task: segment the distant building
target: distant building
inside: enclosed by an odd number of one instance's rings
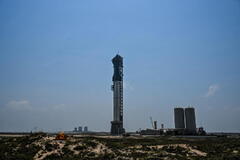
[[[190,107],[186,108],[174,108],[174,117],[175,125],[175,129],[184,129],[185,134],[195,134],[197,130],[196,127],[196,126],[195,109],[193,107]]]
[[[157,130],[157,121],[154,121],[154,129]]]
[[[88,132],[88,127],[86,125],[84,128],[84,132]]]
[[[82,126],[79,126],[78,128],[78,132],[82,132]]]
[[[174,108],[174,114],[175,128],[178,129],[184,129],[185,127],[185,123],[184,112],[184,108],[177,107],[179,108]]]
[[[74,130],[74,132],[77,132],[77,127],[75,127]]]
[[[195,133],[196,131],[196,122],[195,113],[195,109],[191,107],[187,107],[189,108],[185,108],[185,116],[186,126],[186,130],[192,133]]]
[[[196,123],[195,110],[193,107],[189,107],[185,108],[177,107],[178,108],[174,108],[174,116],[175,128],[164,128],[164,126],[162,123],[160,129],[156,129],[156,127],[154,127],[158,124],[154,124],[154,125],[153,129],[148,129],[137,131],[137,133],[139,133],[142,135],[206,135],[206,131],[202,128],[204,127],[196,128]]]
[[[164,129],[164,124],[161,124],[161,129]]]

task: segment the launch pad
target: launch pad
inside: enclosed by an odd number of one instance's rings
[[[123,123],[118,121],[111,121],[111,134],[114,135],[119,135],[125,133],[125,129],[123,127]]]

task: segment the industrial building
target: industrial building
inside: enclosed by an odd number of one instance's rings
[[[78,128],[78,132],[82,132],[82,126],[79,126]]]
[[[185,122],[184,113],[184,109],[182,108],[174,108],[174,114],[175,128],[177,129],[181,129],[185,128]]]
[[[113,84],[111,87],[111,88],[113,92],[113,121],[111,121],[111,134],[114,135],[119,135],[125,133],[125,129],[123,127],[123,59],[120,55],[116,55],[112,60],[113,65],[114,69],[114,73],[112,78]]]
[[[195,112],[194,108],[190,107],[186,108],[185,109],[185,123],[186,127],[184,128],[188,131],[186,132],[193,133],[193,135],[196,131],[196,123]]]
[[[77,127],[75,127],[73,131],[76,132],[77,132]]]
[[[196,130],[197,130],[196,126],[195,109],[192,107],[183,108],[177,107],[178,108],[174,108],[174,115],[175,129],[177,129],[183,133],[181,134],[196,134]]]
[[[88,132],[88,127],[86,125],[84,128],[84,132]]]
[[[189,107],[185,108],[177,107],[178,108],[174,108],[174,118],[175,128],[164,128],[163,124],[161,124],[161,128],[159,129],[157,129],[157,123],[156,121],[152,121],[152,118],[150,117],[152,125],[153,128],[151,129],[141,130],[139,133],[143,135],[205,135],[206,133],[203,128],[204,127],[196,128],[196,123],[195,110],[193,107]]]

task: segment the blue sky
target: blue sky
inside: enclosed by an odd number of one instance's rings
[[[169,128],[173,127],[173,107],[193,105],[196,109],[197,126],[204,126],[207,131],[240,131],[239,117],[240,113],[240,62],[240,0],[198,0],[194,1],[162,0],[105,0],[101,1],[95,0],[70,1],[48,0],[39,1],[35,0],[14,1],[0,0],[0,6],[0,89],[0,131],[29,131],[37,128],[47,131],[72,130],[74,126],[87,125],[90,130],[101,131],[109,131],[112,118],[112,93],[110,89],[113,70],[111,59],[119,52],[124,58],[124,124],[127,131],[135,131],[141,128],[151,128],[149,117],[151,117]]]

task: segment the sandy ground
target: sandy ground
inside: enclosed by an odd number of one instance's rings
[[[57,140],[56,141],[54,136],[47,136],[38,141],[34,142],[37,145],[42,147],[42,149],[34,156],[34,160],[42,160],[47,156],[55,153],[56,154],[61,154],[62,152],[62,148],[64,147],[65,143],[65,141]],[[186,144],[169,144],[165,145],[157,145],[149,146],[147,147],[152,148],[161,149],[166,146],[169,147],[169,146],[176,147],[180,147],[187,150],[190,154],[194,154],[198,156],[204,157],[207,156],[207,153],[201,151],[193,148],[190,146]],[[102,154],[105,152],[112,153],[112,150],[106,146],[102,143],[95,140],[93,141],[98,144],[97,145],[97,146],[88,151],[90,151],[93,152],[97,154]],[[45,143],[48,142],[50,143],[58,146],[58,149],[56,149],[52,151],[46,151],[45,148]],[[20,137],[27,136],[26,134],[0,134],[0,137]],[[119,139],[123,137],[121,136],[91,136],[93,137],[104,138],[108,139],[108,138],[112,139],[111,138]],[[73,149],[78,145],[82,145],[80,144],[74,144],[68,146],[69,149],[75,153],[73,154],[79,154],[80,152]],[[143,152],[145,151],[141,151],[142,145],[136,145],[129,148],[135,148],[137,152]],[[73,135],[73,137],[86,137],[90,135],[88,135]],[[139,137],[131,136],[127,138],[142,138],[144,137]],[[69,140],[71,141],[75,141],[74,138],[70,138]],[[122,152],[129,152],[132,150],[126,150]],[[235,154],[235,152],[237,153],[239,151],[234,151]]]
[[[54,137],[45,137],[44,139],[39,142],[35,143],[40,146],[44,146],[43,143],[50,140],[51,144],[56,144],[60,147],[58,149],[48,152],[44,151],[43,149],[39,150],[39,152],[35,155],[33,159],[36,160],[42,160],[47,156],[53,154],[55,154],[60,153],[65,144],[65,141],[58,140],[54,140]]]
[[[199,156],[203,156],[203,157],[207,156],[207,153],[201,151],[196,149],[194,149],[186,144],[171,144],[167,145],[161,145],[151,146],[147,146],[150,148],[154,148],[161,149],[166,146],[180,147],[186,149],[195,154]],[[131,148],[141,149],[143,147],[140,145],[136,145],[138,146],[132,146]]]

